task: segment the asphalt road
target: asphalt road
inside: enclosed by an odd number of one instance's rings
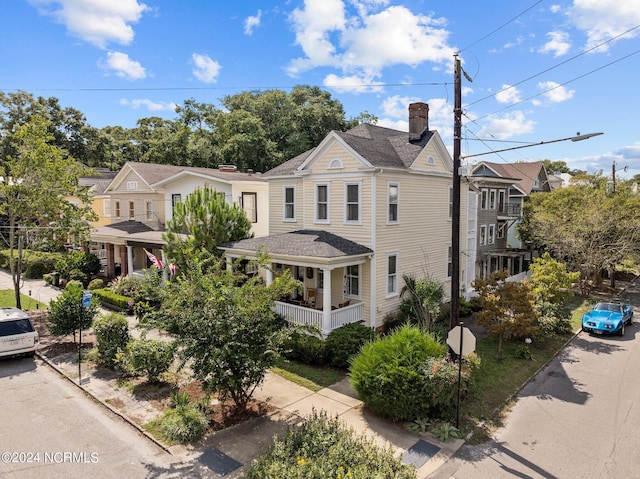
[[[429,476],[430,479],[523,478],[627,478],[640,477],[640,434],[637,429],[640,424],[640,322],[627,328],[625,337],[609,336],[594,336],[582,332],[532,381],[521,391],[502,428],[495,433],[494,440],[479,446],[465,446],[446,464]],[[634,319],[640,321],[639,295],[634,291],[627,296],[635,310]]]
[[[200,477],[192,464],[184,464],[146,439],[126,423],[89,398],[78,388],[61,377],[39,359],[25,358],[21,359],[0,359],[0,477],[4,479],[53,479],[96,478],[107,479]]]

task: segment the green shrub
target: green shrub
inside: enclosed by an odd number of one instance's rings
[[[149,424],[149,428],[158,431],[164,440],[170,443],[178,443],[182,444],[196,441],[202,437],[208,425],[208,417],[194,404],[188,404],[174,409],[170,409]]]
[[[446,346],[437,340],[430,334],[424,332],[415,326],[404,325],[387,336],[364,345],[351,364],[350,373],[351,382],[358,395],[375,414],[397,421],[406,421],[421,417],[427,417],[430,408],[424,397],[425,374],[421,369],[427,359],[433,357],[444,357],[447,351]]]
[[[123,296],[134,298],[138,297],[142,288],[142,279],[137,277],[121,277],[116,278],[110,283],[109,288],[113,293]]]
[[[382,330],[383,334],[387,334],[397,328],[401,326],[408,321],[406,313],[402,311],[402,305],[400,311],[387,313],[384,318]]]
[[[164,341],[145,339],[133,339],[127,344],[126,351],[127,362],[134,374],[145,375],[149,382],[157,382],[161,374],[167,371],[173,362],[174,352],[172,343]]]
[[[99,308],[97,300],[92,298],[89,308],[83,308],[82,304],[83,288],[82,284],[76,281],[70,281],[65,289],[59,297],[51,301],[49,307],[50,311],[47,320],[47,327],[51,334],[63,336],[73,334],[80,328],[84,330],[90,328],[94,318],[98,313]]]
[[[325,341],[316,336],[309,334],[297,332],[293,332],[284,346],[285,351],[284,356],[288,359],[300,361],[306,364],[315,365],[320,365],[325,363],[326,357],[326,350]]]
[[[91,280],[88,285],[87,289],[91,290],[102,289],[105,287],[104,280],[99,278],[98,278]]]
[[[373,330],[361,323],[350,323],[332,331],[327,337],[325,342],[326,352],[326,356],[331,365],[338,368],[347,370],[353,357],[357,355],[363,345],[375,338],[375,334]]]
[[[45,283],[48,284],[52,284],[53,278],[51,274],[49,273],[45,273],[47,274],[43,274],[42,278]]]
[[[54,253],[31,250],[24,250],[22,260],[22,274],[25,278],[32,279],[40,279],[45,274],[55,270],[56,261],[62,256],[60,253]],[[9,249],[0,251],[0,268],[6,269],[10,269],[9,254]],[[14,259],[18,256],[14,250]]]
[[[129,330],[129,326],[125,316],[118,313],[109,313],[99,318],[94,322],[93,329],[97,341],[98,357],[99,361],[109,367],[113,367],[116,363],[116,358],[118,353],[122,353],[126,348],[131,338]]]
[[[267,451],[251,463],[245,474],[246,479],[280,478],[295,479],[338,478],[384,478],[407,479],[416,477],[415,469],[411,466],[403,464],[399,458],[395,458],[392,449],[384,449],[376,444],[372,438],[357,434],[335,418],[328,419],[325,412],[318,413],[314,411],[303,423],[281,439],[275,438],[274,443]]]
[[[570,310],[560,304],[548,302],[539,302],[535,304],[538,315],[538,332],[535,339],[543,340],[554,335],[561,334],[566,334],[572,332],[572,323],[571,325],[572,314]]]
[[[101,267],[99,258],[95,255],[91,253],[86,253],[82,251],[73,251],[61,257],[57,262],[55,267],[63,279],[71,280],[71,272],[74,272],[74,275],[78,276],[77,271],[80,271],[86,278],[87,285],[91,277],[95,275],[99,272]]]
[[[89,276],[80,270],[78,269],[74,269],[70,271],[69,271],[67,275],[67,279],[70,281],[78,281],[83,284],[83,287],[87,287],[87,286],[89,282]]]
[[[129,303],[132,299],[128,297],[117,294],[108,289],[97,289],[93,291],[93,295],[102,302],[110,304],[123,309],[129,309]]]

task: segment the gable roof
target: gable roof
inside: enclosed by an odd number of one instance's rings
[[[221,180],[227,183],[237,181],[263,181],[261,175],[253,173],[246,173],[227,171],[222,171],[216,168],[193,167],[137,162],[127,162],[113,180],[111,186],[115,188],[122,182],[127,175],[126,171],[132,171],[148,186],[152,189],[180,176],[189,174]]]
[[[363,123],[345,132],[333,131],[328,134],[323,143],[333,136],[344,142],[349,147],[373,166],[378,167],[408,169],[429,142],[435,133],[427,130],[418,140],[410,140],[409,133],[369,124]],[[318,148],[313,148],[266,172],[264,176],[269,177],[294,174]]]
[[[371,249],[335,234],[320,230],[299,230],[293,232],[262,237],[246,239],[219,245],[218,247],[224,250],[230,249],[256,253],[261,247],[265,247],[267,254],[274,255],[301,256],[312,258],[337,258],[358,255],[364,255],[374,253]]]
[[[521,179],[512,185],[524,194],[529,195],[532,191],[535,183],[542,171],[544,178],[548,177],[542,161],[536,161],[534,162],[502,163],[482,162],[473,169],[476,170],[481,166],[485,166],[496,173],[499,176],[505,178],[518,178]]]

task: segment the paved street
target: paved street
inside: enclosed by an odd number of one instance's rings
[[[126,423],[89,398],[78,388],[59,376],[39,359],[24,358],[18,359],[0,360],[0,473],[2,479],[111,478],[158,478],[203,477],[190,465],[178,463],[177,459],[156,446]]]
[[[435,479],[513,478],[623,478],[638,477],[640,465],[638,425],[640,421],[640,375],[637,368],[640,363],[640,323],[635,323],[627,329],[625,337],[593,336],[582,333],[530,383],[522,390],[502,429],[496,432],[495,440],[480,446],[465,446],[445,465],[428,477]],[[629,298],[635,309],[635,319],[640,320],[638,295],[634,292]]]

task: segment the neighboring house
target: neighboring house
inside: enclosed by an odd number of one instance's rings
[[[500,270],[507,270],[512,278],[527,272],[531,257],[531,251],[522,248],[522,244],[517,235],[516,229],[521,220],[522,206],[525,198],[536,192],[551,191],[551,185],[542,161],[506,164],[483,162],[479,163],[472,168],[472,180],[475,187],[479,191],[478,210],[477,241],[478,248],[475,272],[476,277],[486,278],[490,273]]]
[[[251,172],[243,173],[237,171],[235,167],[225,166],[215,169],[127,162],[104,191],[104,215],[107,221],[93,231],[91,237],[98,249],[105,249],[105,275],[109,278],[122,274],[131,275],[136,271],[151,267],[144,249],[162,259],[162,248],[165,243],[162,236],[166,229],[166,221],[172,217],[172,207],[198,188],[207,186],[225,194],[228,202],[241,204],[252,222],[252,234],[257,235],[266,235],[268,230],[268,185],[260,176]]]
[[[331,131],[318,146],[265,173],[269,188],[269,236],[220,245],[229,257],[255,257],[259,248],[264,247],[273,261],[273,269],[265,273],[267,282],[286,268],[304,284],[302,288],[276,304],[277,310],[291,321],[317,325],[325,335],[346,323],[361,321],[372,327],[382,326],[386,316],[398,311],[404,274],[436,279],[450,292],[451,256],[452,160],[438,133],[428,129],[428,104],[414,103],[409,106],[409,133],[363,123],[346,132]],[[461,238],[466,238],[467,210],[462,210]],[[466,184],[461,196],[461,204],[467,204]]]

